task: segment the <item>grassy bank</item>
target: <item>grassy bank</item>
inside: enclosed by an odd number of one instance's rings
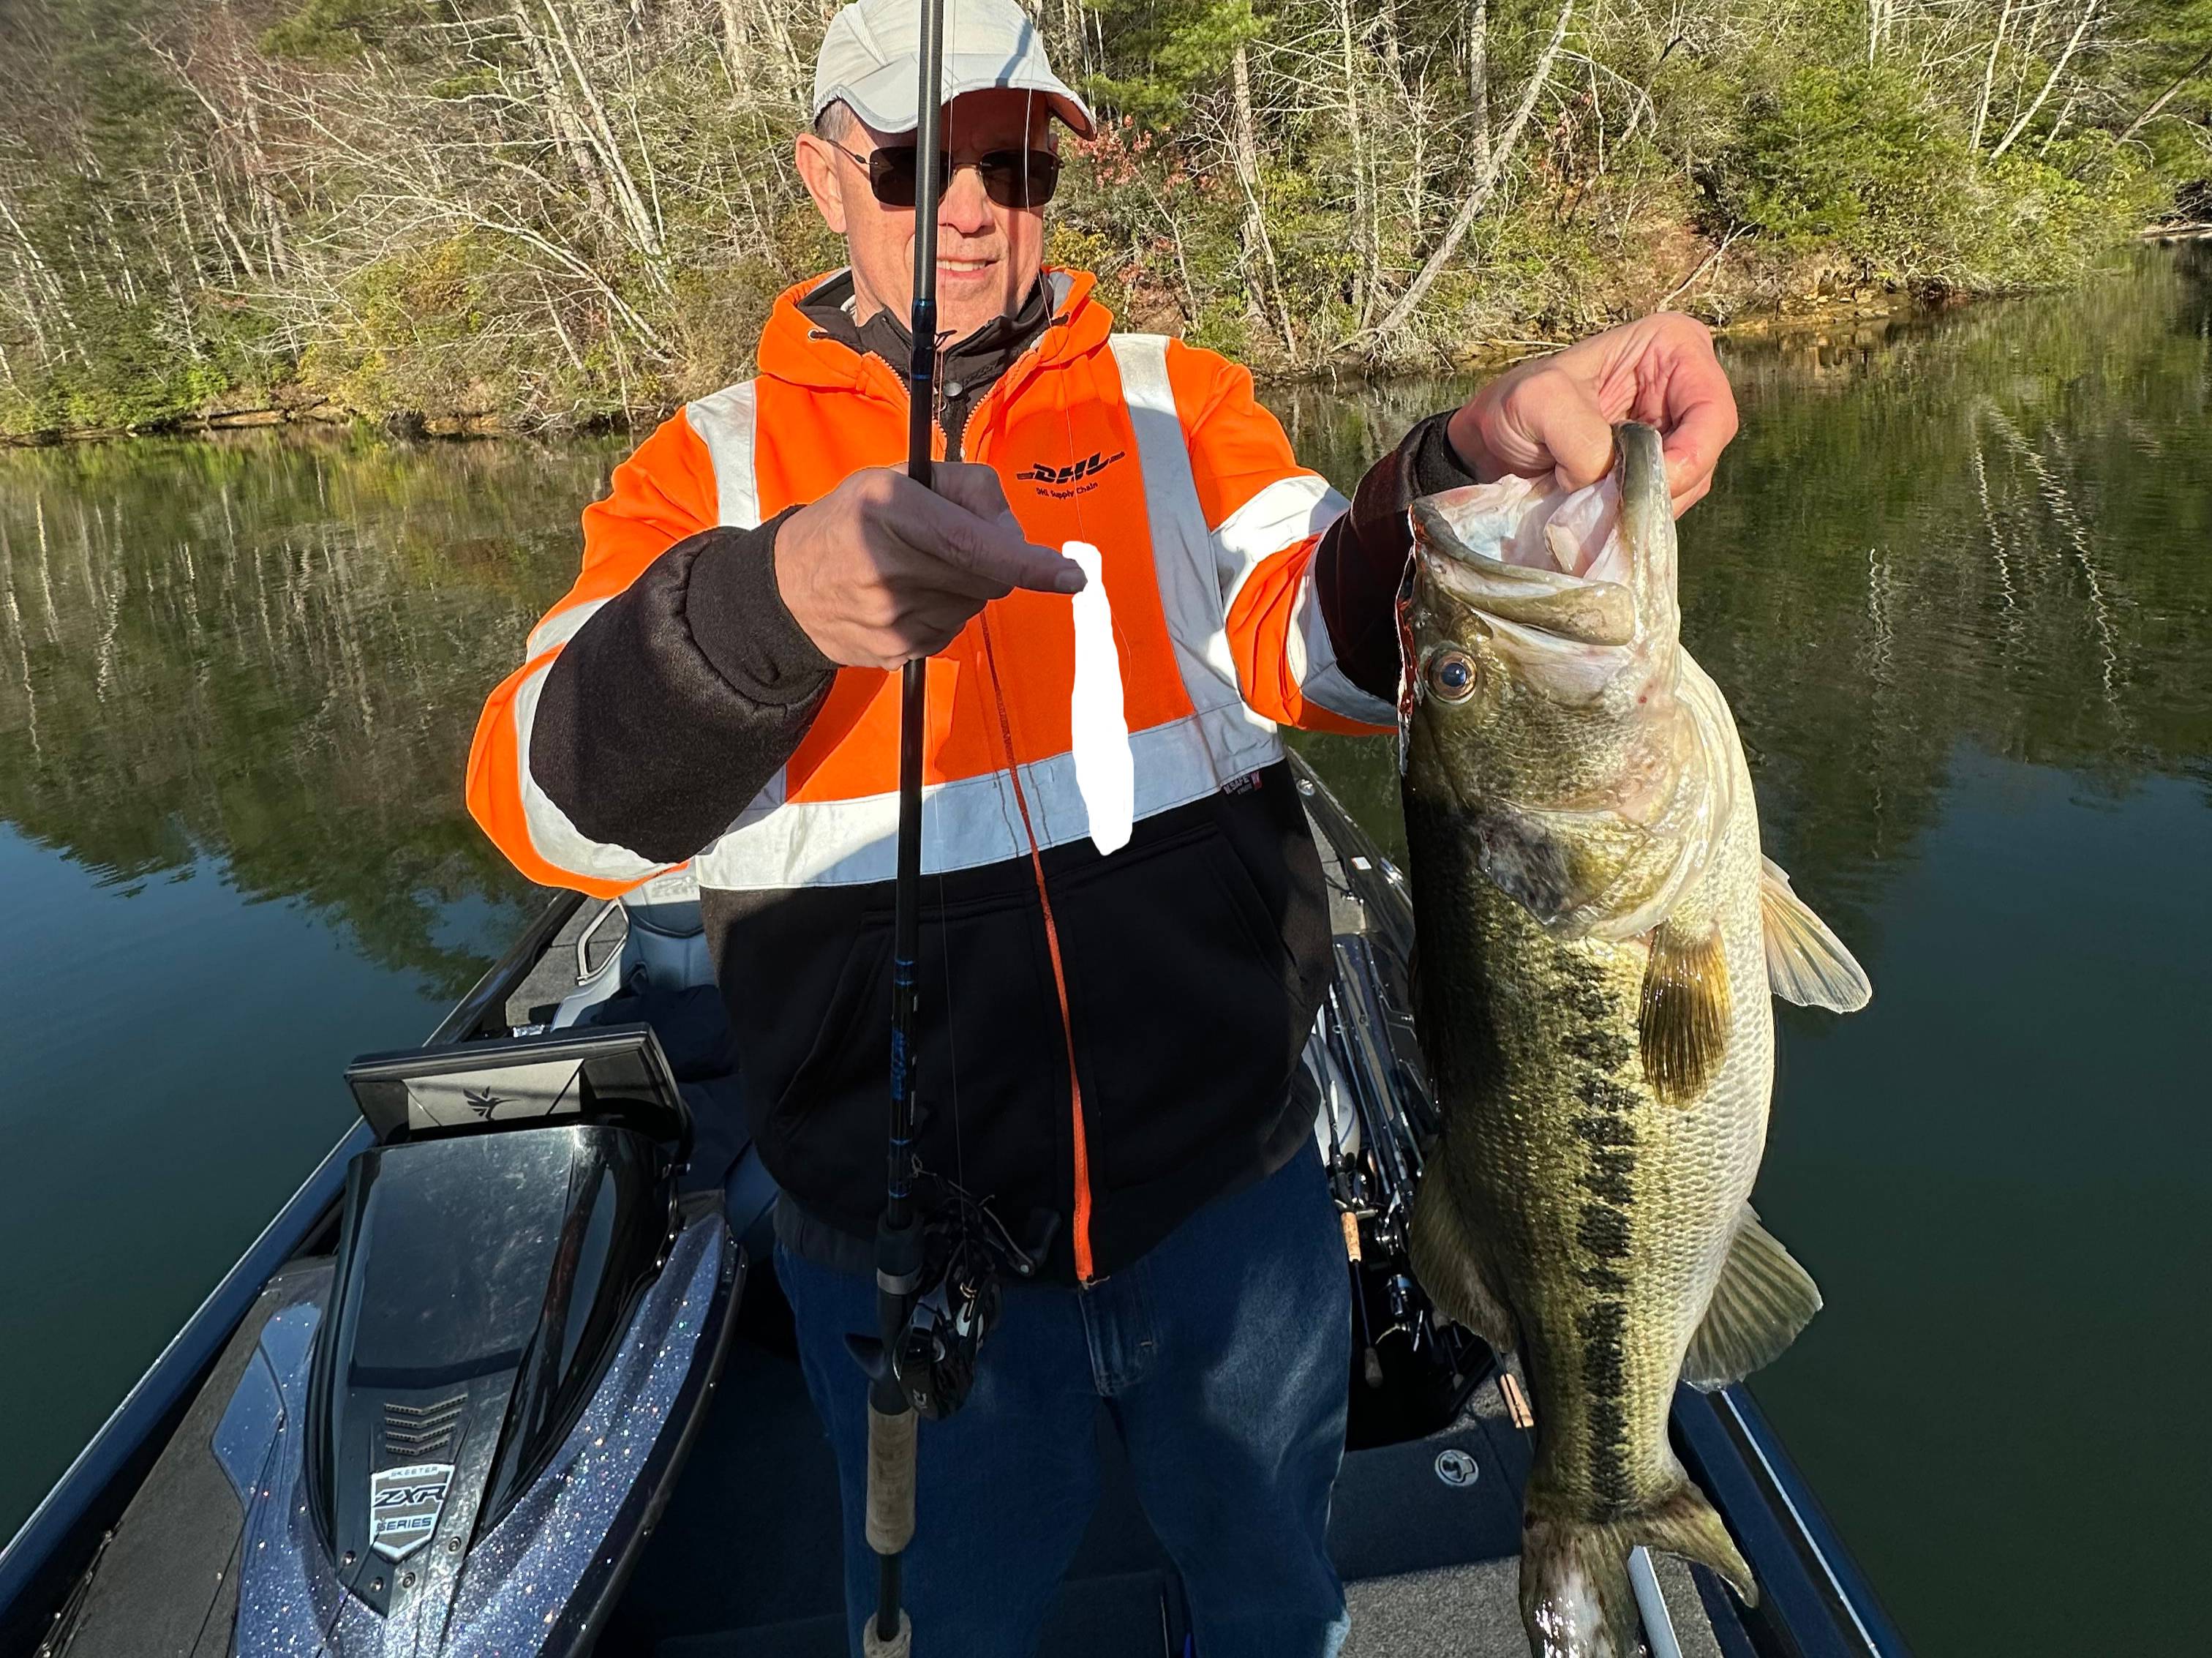
[[[1625,0],[1036,0],[1055,60],[1109,117],[1097,140],[1073,146],[1048,252],[1100,273],[1107,299],[1133,323],[1192,336],[1277,375],[1393,370],[1531,348],[1663,304],[1724,323],[1855,312],[2067,282],[2116,257],[2146,219],[2174,210],[2212,166],[2212,0],[1723,1],[1697,9]],[[219,420],[365,418],[430,430],[543,430],[643,417],[741,375],[772,294],[836,257],[787,167],[824,9],[805,0],[49,0],[0,13],[0,435],[30,436]]]

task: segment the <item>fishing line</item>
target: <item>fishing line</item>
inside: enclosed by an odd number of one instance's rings
[[[1088,1162],[1081,1082],[1076,1068],[1070,1001],[1060,944],[1059,929],[1042,860],[1042,848],[1031,814],[1023,777],[1020,752],[1011,730],[1014,721],[997,663],[994,631],[988,606],[977,617],[982,667],[989,678],[992,699],[996,711],[1000,744],[1042,909],[1060,1014],[1071,1089],[1071,1109],[1077,1192],[1076,1233],[1079,1274],[1088,1277],[1087,1228],[1089,1211]],[[957,1088],[958,1063],[954,1031],[957,997],[946,921],[946,869],[941,865],[936,871],[937,905],[934,919],[939,936],[949,1076],[946,1084],[954,1138],[955,1185],[964,1196],[957,1206],[956,1227],[963,1243],[969,1238],[972,1219],[965,1194],[964,1137]],[[926,417],[932,450],[939,434],[950,449],[951,435],[946,419],[948,404],[947,358],[951,330],[939,327],[928,342],[908,341],[917,360],[927,360],[933,369]],[[915,233],[925,244],[932,260],[927,277],[933,290],[935,285],[939,222],[943,213],[945,189],[951,188],[958,173],[950,165],[932,167],[932,163],[951,161],[953,135],[946,131],[934,155],[916,161],[936,174],[939,188],[933,204],[924,196],[917,199],[916,212],[929,206],[932,215],[927,224],[917,222]],[[1024,87],[1024,117],[1019,145],[1022,153],[1020,200],[1030,201],[1033,175],[1030,158],[1039,107],[1036,88]],[[1115,679],[1120,680],[1120,663],[1128,656],[1127,636],[1106,604]],[[1067,499],[1076,533],[1073,540],[1090,541],[1080,490],[1071,488]],[[1072,460],[1077,442],[1071,411],[1064,397],[1060,408],[1066,455]],[[970,411],[961,436],[963,456],[972,447],[969,429],[986,394]],[[946,19],[952,38],[957,39],[957,0],[949,0]],[[1123,695],[1116,720],[1121,741],[1127,745],[1126,698]],[[1073,763],[1077,710],[1071,694],[1070,721],[1070,759]],[[926,696],[920,709],[902,714],[903,719],[922,716],[918,722],[926,739]],[[1048,314],[1053,292],[1039,272],[1048,308],[1047,332],[1058,320]],[[1045,107],[1046,131],[1037,143],[1049,141],[1053,113],[1048,104]],[[1010,235],[1002,256],[1011,260],[1018,253]],[[922,248],[917,247],[916,277],[923,277]],[[1097,599],[1104,600],[1103,562],[1095,578],[1102,583]],[[1033,210],[1025,206],[1019,211],[1038,211],[1041,218],[1036,229],[1042,241],[1041,207]],[[971,147],[977,140],[963,131],[963,147]],[[921,432],[916,430],[909,450],[917,450]],[[924,134],[918,121],[917,148],[921,148]],[[940,111],[944,103],[941,82],[938,88]],[[979,172],[978,188],[988,192]],[[916,304],[916,321],[921,320],[922,308]],[[1090,815],[1091,801],[1085,798],[1086,815]],[[910,386],[918,375],[909,374]],[[926,658],[923,684],[926,692]]]
[[[1082,1085],[1077,1065],[1071,1008],[1058,923],[1042,860],[1042,849],[1030,814],[1018,753],[1012,731],[1013,721],[996,659],[995,640],[988,610],[979,619],[984,666],[989,676],[1003,752],[1038,895],[1062,1031],[1070,1090],[1070,1122],[1075,1203],[1073,1240],[1078,1278],[1087,1281],[1091,1276],[1088,1235],[1090,1210],[1088,1145]],[[1036,122],[1036,89],[1024,88],[1023,142],[1023,200],[1029,199],[1029,136]],[[1061,411],[1068,455],[1072,458],[1075,442],[1072,418],[1063,399]],[[1079,540],[1085,528],[1079,493],[1071,492],[1070,499]],[[1069,759],[1073,765],[1074,713],[1071,684]],[[1114,644],[1118,660],[1122,649],[1117,627]],[[1043,291],[1049,305],[1052,291],[1048,283]],[[1058,320],[1048,314],[1047,332]]]

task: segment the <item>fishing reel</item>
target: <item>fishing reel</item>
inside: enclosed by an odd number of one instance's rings
[[[908,1299],[906,1318],[888,1354],[891,1376],[919,1416],[933,1422],[952,1415],[964,1402],[972,1387],[982,1344],[1000,1314],[1004,1275],[1032,1278],[1042,1243],[1028,1251],[1017,1244],[989,1206],[950,1179],[918,1169],[912,1186],[921,1231],[921,1263]],[[880,1344],[871,1339],[848,1338],[872,1372],[881,1361]]]

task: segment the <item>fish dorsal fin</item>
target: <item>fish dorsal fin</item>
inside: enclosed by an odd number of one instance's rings
[[[1822,1305],[1819,1290],[1808,1274],[1765,1228],[1748,1204],[1741,1210],[1736,1231],[1705,1315],[1692,1338],[1682,1367],[1682,1381],[1708,1393],[1733,1384],[1779,1356]]]
[[[1814,911],[1795,895],[1788,875],[1771,859],[1763,858],[1759,892],[1765,958],[1771,992],[1795,1005],[1821,1008],[1842,1014],[1866,1007],[1873,994],[1868,976],[1849,951]]]

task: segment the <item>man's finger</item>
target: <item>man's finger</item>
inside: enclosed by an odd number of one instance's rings
[[[1680,496],[1711,476],[1722,453],[1739,429],[1734,392],[1705,331],[1698,329],[1693,341],[1662,357],[1656,386],[1670,487]]]
[[[926,647],[927,654],[934,654],[949,645],[981,607],[970,601],[951,600],[920,605],[903,620],[903,627]]]
[[[1066,594],[1078,592],[1086,584],[1079,567],[1054,551],[1030,543],[1009,523],[988,520],[940,496],[916,489],[911,500],[902,495],[898,503],[901,520],[893,526],[900,539],[915,550],[971,577],[1011,588]]]
[[[1604,477],[1612,465],[1614,442],[1612,428],[1589,388],[1565,374],[1535,375],[1522,388],[1521,424],[1540,450],[1549,454],[1560,483],[1567,489],[1578,489],[1595,483]]]
[[[1738,421],[1734,402],[1724,377],[1721,377],[1716,392],[1700,389],[1687,404],[1679,408],[1663,444],[1669,487],[1679,495],[1711,478],[1721,454],[1737,432]],[[1717,378],[1721,373],[1715,364],[1712,373]]]
[[[939,462],[933,469],[933,486],[938,494],[984,520],[1013,524],[1012,515],[1000,477],[992,467],[976,463]]]
[[[1707,474],[1684,494],[1673,497],[1671,505],[1672,515],[1677,520],[1705,497],[1710,491],[1711,485],[1711,474]]]

